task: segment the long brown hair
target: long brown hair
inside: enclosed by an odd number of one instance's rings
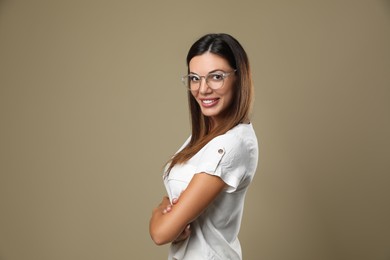
[[[189,63],[193,57],[209,52],[213,54],[218,55],[226,60],[232,68],[236,69],[236,79],[233,88],[234,92],[232,102],[228,108],[224,112],[224,123],[212,128],[210,119],[202,114],[200,107],[189,90],[188,94],[189,108],[190,112],[192,132],[191,138],[187,146],[177,153],[173,157],[168,163],[169,165],[167,173],[177,164],[184,163],[190,159],[211,140],[216,137],[225,133],[240,123],[249,122],[252,106],[254,94],[249,61],[246,52],[238,41],[230,35],[226,34],[207,34],[195,42],[191,47],[188,53],[186,61],[189,73]]]

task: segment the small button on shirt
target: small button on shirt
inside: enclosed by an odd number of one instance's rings
[[[173,167],[168,175],[164,177],[164,184],[170,199],[178,198],[183,190],[185,190],[194,175],[198,173],[206,173],[220,177],[228,185],[225,189],[191,225],[191,236],[184,241],[171,244],[168,260],[215,260],[242,259],[241,249],[238,237],[243,210],[245,195],[248,187],[254,176],[258,161],[258,142],[252,124],[239,124],[224,134],[214,138],[187,162]],[[179,150],[183,149],[189,143],[190,137]]]

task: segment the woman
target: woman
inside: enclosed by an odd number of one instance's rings
[[[187,259],[191,260],[204,259],[242,259],[240,244],[237,237],[240,226],[246,191],[256,171],[258,156],[258,143],[249,116],[254,95],[248,58],[244,50],[238,41],[228,34],[207,34],[192,45],[187,56],[188,75],[182,78],[188,89],[188,95],[192,128],[192,134],[168,163],[164,175],[164,183],[169,197],[164,197],[162,201],[153,211],[150,221],[150,233],[154,242],[159,245],[171,243],[169,259]]]

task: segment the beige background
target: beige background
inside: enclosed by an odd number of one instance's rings
[[[156,247],[149,238],[148,222],[151,211],[164,193],[160,176],[162,166],[189,134],[186,92],[178,79],[186,72],[185,55],[191,43],[203,34],[211,32],[227,32],[237,37],[247,50],[252,64],[256,93],[256,101],[253,121],[261,146],[260,167],[248,194],[242,229],[240,235],[245,259],[284,260],[390,260],[390,137],[390,1],[288,1],[107,1],[0,1],[0,260],[166,259],[167,247]]]

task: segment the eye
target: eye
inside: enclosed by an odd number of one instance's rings
[[[200,77],[196,75],[189,75],[188,78],[190,82],[198,82],[200,79]]]
[[[224,74],[222,73],[212,73],[210,74],[209,74],[208,78],[210,79],[208,80],[215,81],[222,81],[224,78]]]

